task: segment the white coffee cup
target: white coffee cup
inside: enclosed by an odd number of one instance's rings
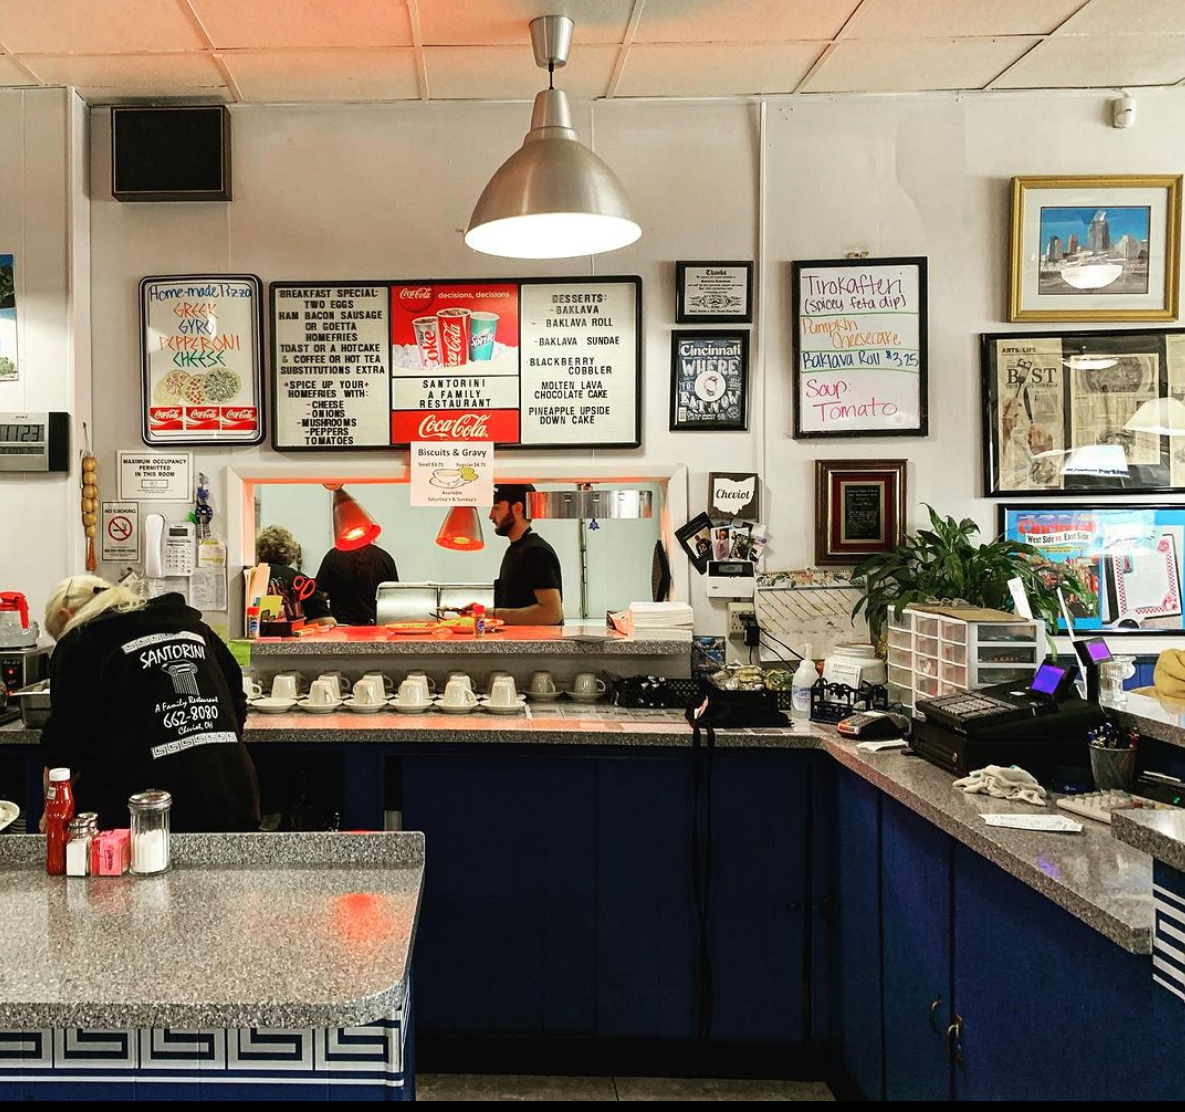
[[[328,671],[319,675],[318,680],[330,684],[334,692],[336,699],[340,701],[347,687],[344,675],[339,671]]]
[[[334,680],[325,678],[319,678],[310,685],[308,697],[308,704],[315,706],[331,706],[339,704],[341,700],[339,690]]]
[[[594,673],[584,672],[576,675],[573,680],[572,689],[575,693],[583,695],[604,694],[607,689],[605,682],[597,677]]]
[[[273,677],[271,689],[271,697],[277,699],[297,699],[300,689],[299,678],[294,672],[279,673]]]
[[[410,680],[413,679],[422,680],[424,684],[426,692],[436,692],[436,682],[422,671],[417,670],[408,672],[406,679]]]
[[[362,678],[366,680],[376,681],[382,690],[388,693],[392,692],[394,688],[394,683],[391,677],[381,672],[373,671],[365,674]]]
[[[375,705],[383,703],[386,698],[386,692],[380,681],[372,678],[364,678],[354,684],[352,689],[355,702],[361,705]]]
[[[487,682],[487,694],[491,693],[495,684],[498,679],[509,676],[509,673],[503,670],[497,670],[490,673]]]
[[[406,707],[415,707],[426,706],[429,701],[429,691],[427,678],[421,675],[410,674],[400,685],[398,698],[400,704]]]
[[[445,687],[442,701],[442,705],[450,707],[473,706],[478,702],[471,688],[458,678],[449,680]]]
[[[553,675],[548,671],[537,671],[532,674],[529,688],[532,693],[541,695],[552,694],[556,693],[556,687]]]
[[[518,701],[518,694],[513,676],[505,675],[496,679],[491,686],[489,700],[491,705],[501,707],[508,707],[516,705]]]
[[[458,671],[449,672],[448,682],[456,681],[464,685],[468,690],[473,691],[472,679],[468,674]]]
[[[242,676],[242,689],[245,696],[249,699],[259,699],[262,695],[262,686],[247,676]]]

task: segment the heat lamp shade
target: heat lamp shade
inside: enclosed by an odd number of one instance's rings
[[[436,538],[437,546],[456,551],[478,551],[484,548],[481,521],[477,508],[472,506],[456,506],[449,510]]]
[[[563,92],[551,88],[537,95],[530,131],[521,146],[493,175],[475,206],[464,240],[475,251],[503,257],[534,259],[578,257],[618,249],[636,241],[642,235],[624,188],[609,166],[577,138]]]
[[[332,512],[335,549],[349,551],[361,548],[375,541],[381,533],[381,527],[354,498],[340,488],[334,491]]]

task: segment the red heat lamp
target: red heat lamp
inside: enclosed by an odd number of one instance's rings
[[[381,527],[356,500],[342,489],[334,489],[332,510],[335,548],[342,551],[349,551],[359,549],[376,540],[381,533]]]
[[[436,546],[456,551],[477,551],[484,548],[481,521],[477,508],[473,506],[456,506],[450,509],[436,537]]]

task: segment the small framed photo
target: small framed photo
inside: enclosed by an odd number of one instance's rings
[[[891,551],[904,537],[905,525],[906,460],[816,460],[815,564],[820,565],[856,565],[870,555]]]
[[[672,372],[669,428],[673,431],[707,430],[712,431],[743,431],[747,428],[749,333],[744,330],[711,330],[681,331],[672,332]]]
[[[1011,231],[1010,321],[1131,321],[1174,320],[1178,316],[1181,203],[1181,177],[1173,175],[1116,175],[1112,176],[1017,177],[1012,180]]]
[[[708,561],[715,558],[713,547],[713,524],[706,513],[700,513],[675,531],[676,537],[693,565],[700,574],[704,574],[707,568]]]
[[[754,265],[752,261],[710,262],[681,262],[676,262],[676,323],[728,324],[753,323],[753,285]]]

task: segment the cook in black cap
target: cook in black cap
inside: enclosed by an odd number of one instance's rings
[[[495,486],[494,501],[489,517],[499,535],[507,538],[510,543],[501,563],[499,576],[494,585],[495,607],[492,616],[514,625],[563,625],[562,577],[560,563],[551,545],[531,529],[527,495],[535,489],[531,484],[504,484]]]

